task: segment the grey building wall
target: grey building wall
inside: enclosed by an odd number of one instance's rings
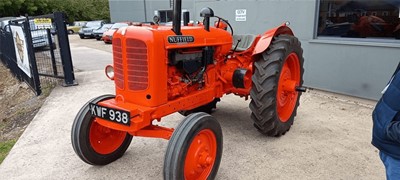
[[[222,0],[218,1],[212,0],[183,0],[183,7],[189,10],[193,20],[201,20],[199,13],[202,7],[211,7],[216,15],[227,19],[232,25],[236,34],[261,34],[267,30],[288,21],[296,36],[301,40],[304,51],[305,64],[304,65],[305,71],[304,78],[306,86],[329,91],[360,97],[371,99],[379,99],[381,91],[394,71],[397,64],[400,60],[400,41],[381,41],[377,40],[373,42],[368,39],[318,38],[315,34],[316,24],[318,14],[319,0],[260,0],[254,1]],[[149,4],[146,15],[152,17],[155,9],[169,9],[169,1],[165,1],[166,3],[159,1],[145,1]],[[112,20],[119,19],[126,7],[119,9],[115,6],[116,0],[110,0],[110,7]],[[246,9],[246,21],[235,21],[235,9]],[[129,2],[125,0],[119,3],[125,4]],[[112,11],[119,11],[117,14]]]
[[[140,0],[142,1],[134,0],[109,0],[111,22],[132,21],[144,21],[145,19],[145,15],[144,2],[146,1]]]
[[[146,0],[147,17],[147,21],[152,21],[153,16],[155,15],[154,12],[156,10],[165,10],[172,9],[172,7],[170,7],[170,1],[168,0],[148,0],[147,2]],[[194,4],[195,4],[193,0],[182,0],[182,9],[188,10],[189,12],[193,12],[194,10]],[[193,13],[190,15],[192,20],[193,17]]]
[[[152,21],[154,14],[155,16],[154,10],[166,10],[171,9],[169,0],[109,0],[111,22],[129,21],[144,22],[148,22]],[[194,11],[194,0],[183,0],[182,8],[192,12]],[[193,18],[193,14],[191,14],[191,18]]]

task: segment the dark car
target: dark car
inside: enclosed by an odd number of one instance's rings
[[[118,29],[122,27],[126,27],[133,24],[131,23],[133,22],[119,22],[121,23],[116,23],[108,30],[103,33],[102,39],[104,42],[104,43],[108,44],[112,43],[112,40],[114,32],[118,30]]]
[[[102,37],[104,32],[110,29],[113,25],[114,24],[103,24],[103,26],[99,29],[93,31],[94,37],[95,35],[96,40],[101,40]]]
[[[82,28],[79,32],[79,35],[81,39],[84,39],[86,37],[93,38],[95,37],[93,33],[94,30],[100,29],[105,22],[102,20],[99,20],[95,21],[90,21],[84,26]]]

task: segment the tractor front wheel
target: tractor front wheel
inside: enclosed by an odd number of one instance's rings
[[[303,65],[304,60],[302,54],[302,49],[299,41],[296,37],[288,35],[280,35],[274,38],[269,48],[260,55],[260,59],[254,63],[254,73],[252,77],[253,85],[250,94],[252,100],[250,104],[250,108],[252,112],[251,117],[254,122],[254,126],[263,134],[270,136],[280,136],[286,133],[290,128],[293,123],[299,103],[301,92],[296,91],[297,87],[301,87],[303,83],[302,77],[304,72]]]
[[[217,173],[220,164],[222,153],[222,131],[220,125],[217,120],[210,115],[202,112],[190,114],[182,121],[174,132],[168,144],[168,145],[165,157],[163,174],[165,180],[196,179],[214,179]]]
[[[71,135],[72,145],[76,154],[85,162],[92,165],[105,165],[110,163],[116,160],[122,156],[125,152],[131,143],[132,137],[129,133],[108,128],[97,123],[97,118],[92,116],[89,111],[89,103],[97,103],[104,100],[109,99],[115,97],[112,95],[104,95],[93,99],[84,105],[78,113],[75,119],[72,127],[72,131]]]

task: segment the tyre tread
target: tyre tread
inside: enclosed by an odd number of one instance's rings
[[[253,87],[251,90],[250,95],[252,99],[249,106],[252,112],[251,117],[254,123],[254,126],[263,134],[269,136],[280,136],[286,133],[290,128],[293,123],[293,120],[297,113],[297,108],[299,104],[299,100],[301,93],[299,93],[295,108],[289,120],[285,123],[280,122],[279,117],[277,117],[276,102],[276,93],[280,75],[281,68],[284,62],[283,58],[291,52],[295,52],[298,56],[300,61],[300,72],[302,78],[304,72],[303,65],[304,60],[302,56],[302,51],[300,42],[296,37],[289,35],[279,35],[273,39],[272,43],[266,51],[262,53],[259,60],[253,63],[255,71],[252,78],[253,83]],[[302,85],[303,79],[301,78],[300,85]]]
[[[95,158],[96,155],[92,154],[94,153],[87,149],[88,145],[81,141],[82,136],[81,132],[83,127],[81,126],[86,122],[83,122],[87,119],[89,108],[89,103],[97,103],[104,100],[116,97],[113,95],[103,95],[92,99],[85,104],[79,111],[72,125],[71,138],[72,145],[75,152],[81,160],[88,164],[95,165],[105,165],[114,161],[123,155],[126,150],[129,146],[132,139],[131,135],[127,133],[123,143],[117,150],[112,153],[108,155],[103,155],[100,157]]]
[[[213,117],[208,114],[203,112],[194,113],[189,115],[178,125],[169,141],[165,156],[164,164],[164,168],[163,172],[165,180],[174,180],[181,179],[180,174],[176,171],[182,170],[178,162],[182,162],[181,156],[180,156],[175,153],[180,151],[191,137],[189,136],[193,131],[193,127],[197,124],[205,121],[204,118]],[[218,122],[214,119],[214,126],[220,134],[221,138],[221,147],[220,151],[222,154],[222,131],[220,126]],[[217,170],[220,162],[216,162],[215,166]],[[215,176],[216,172],[211,175]],[[218,134],[215,135],[218,136]]]

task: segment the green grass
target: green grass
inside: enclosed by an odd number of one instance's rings
[[[0,165],[2,162],[8,154],[11,149],[16,142],[16,140],[7,140],[9,141],[1,142],[0,143]]]
[[[57,84],[54,82],[49,82],[43,85],[42,86],[42,94],[44,97],[48,97],[53,89],[54,89]]]

